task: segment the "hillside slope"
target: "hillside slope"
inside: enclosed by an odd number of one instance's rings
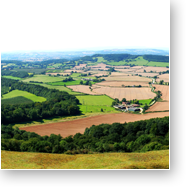
[[[6,151],[1,151],[1,169],[169,169],[169,150],[161,150],[159,151],[152,151],[144,153],[112,153],[92,154],[88,154],[84,155],[80,154],[76,155],[56,154],[40,153],[14,152]]]

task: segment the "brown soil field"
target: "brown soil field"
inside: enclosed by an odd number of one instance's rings
[[[161,97],[164,101],[165,100],[169,101],[169,86],[165,85],[154,85],[152,86],[156,87],[155,91],[159,91],[157,90],[161,91],[162,95]]]
[[[127,73],[126,75],[122,74],[124,75],[111,76],[107,77],[102,77],[107,81],[126,81],[141,82],[151,82],[152,80],[153,79],[143,77],[135,76],[127,76]]]
[[[159,76],[159,74],[157,73],[143,73],[145,72],[141,73],[137,72],[139,73],[133,73],[136,74],[141,75],[146,77],[150,77]]]
[[[103,63],[98,63],[97,65],[93,66],[87,66],[92,69],[98,69],[96,70],[100,69],[103,70],[107,70],[110,69],[105,67],[107,66],[109,66]]]
[[[166,102],[157,102],[153,105],[147,110],[145,111],[147,112],[152,111],[150,112],[155,111],[162,111],[169,110],[169,102],[168,101]]]
[[[104,81],[100,83],[96,83],[96,85],[107,86],[114,86],[112,87],[116,86],[121,87],[122,85],[129,86],[127,85],[131,86],[136,85],[137,86],[138,85],[145,86],[149,87],[149,86],[148,82],[136,82],[130,81],[132,82],[122,81],[124,82],[120,81],[116,82],[118,81]]]
[[[155,97],[156,96],[155,93],[151,92],[151,88],[145,88],[147,87],[141,88],[135,88],[133,87],[129,88],[125,88],[109,87],[105,87],[103,86],[99,88],[93,88],[93,92],[97,93],[98,94],[105,94],[114,99],[117,98],[120,100],[122,100],[122,98],[126,98],[126,100],[130,100],[137,99],[139,100],[144,99],[151,99]]]
[[[59,134],[63,137],[66,137],[70,135],[74,135],[77,133],[84,133],[85,129],[90,127],[93,125],[98,125],[104,123],[113,124],[111,123],[118,122],[122,123],[127,122],[132,122],[140,120],[144,120],[152,118],[169,116],[169,112],[158,112],[156,113],[149,113],[141,115],[133,114],[129,113],[109,114],[101,115],[90,117],[79,119],[74,120],[72,121],[68,121],[56,123],[45,124],[34,126],[20,128],[23,130],[34,132],[38,134],[43,136],[46,135],[55,134]]]
[[[79,65],[74,67],[73,69],[78,69],[86,67],[87,64],[79,64]]]
[[[144,72],[145,69],[147,71],[145,72],[150,72],[151,71],[156,72],[160,72],[169,70],[169,68],[163,67],[151,67],[147,66],[149,67],[145,67],[142,69],[138,70],[138,72]]]
[[[158,82],[160,82],[160,80],[164,80],[164,82],[169,82],[169,74],[161,74],[163,75],[158,75],[159,78],[155,80]]]
[[[90,86],[82,85],[73,85],[71,86],[66,86],[69,88],[73,90],[73,91],[80,92],[93,95],[101,95],[95,92],[90,90],[89,87]]]

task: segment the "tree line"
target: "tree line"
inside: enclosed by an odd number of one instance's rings
[[[1,150],[32,152],[64,153],[71,154],[83,153],[110,152],[142,152],[154,150],[169,149],[169,117],[165,117],[163,118],[154,118],[152,119],[126,123],[123,124],[119,123],[107,124],[93,125],[85,130],[84,134],[77,133],[73,136],[71,136],[64,138],[60,135],[51,134],[50,136],[41,136],[33,132],[27,132],[18,128],[14,128],[10,125],[6,126],[2,124],[1,131]]]
[[[31,76],[31,77],[34,75],[30,75],[25,71],[16,71],[6,70],[2,70],[1,73],[2,76],[11,76],[16,77],[23,78]]]
[[[10,79],[2,78],[1,81],[2,86],[7,86],[11,88],[10,91],[15,90],[15,89],[29,92],[36,95],[36,96],[40,96],[44,97],[48,100],[44,102],[38,102],[30,104],[3,105],[1,107],[1,123],[4,124],[14,123],[19,122],[36,120],[41,119],[48,118],[56,116],[64,116],[77,115],[81,113],[77,104],[79,104],[79,100],[73,95],[68,94],[67,92],[61,91],[54,89],[49,89],[45,87],[38,85],[33,84],[29,84]]]
[[[169,63],[169,56],[155,55],[143,55],[143,57],[145,60],[157,62],[165,62]]]

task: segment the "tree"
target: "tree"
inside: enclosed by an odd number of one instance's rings
[[[126,98],[124,98],[123,97],[122,102],[126,102]]]
[[[81,86],[83,83],[83,81],[80,81]]]

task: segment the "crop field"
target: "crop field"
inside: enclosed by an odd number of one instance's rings
[[[22,80],[24,82],[35,81],[47,83],[48,82],[54,82],[61,81],[66,77],[56,77],[44,75],[34,75],[33,77]]]
[[[22,80],[22,78],[10,76],[2,76],[5,78],[17,80]]]
[[[169,68],[163,67],[153,67],[149,66],[151,67],[143,67],[143,68],[138,70],[138,72],[144,72],[144,70],[147,72],[152,72],[150,71],[154,72],[158,72],[156,73],[165,71],[169,70]]]
[[[46,83],[53,86],[64,86],[64,84],[67,85],[79,85],[81,80],[74,80],[74,81],[60,82],[56,82]]]
[[[155,93],[151,92],[151,88],[145,88],[147,87],[141,88],[125,88],[107,87],[101,87],[99,88],[93,88],[93,92],[97,93],[98,94],[104,94],[114,99],[117,98],[121,101],[124,98],[126,98],[126,100],[141,99],[153,99],[155,97]]]
[[[142,120],[150,119],[152,118],[169,116],[169,112],[158,112],[156,113],[137,114],[129,113],[116,113],[106,114],[94,116],[83,118],[77,119],[70,121],[61,122],[45,124],[38,125],[34,126],[20,127],[20,129],[36,133],[43,136],[46,135],[50,136],[52,134],[59,134],[63,137],[66,137],[70,135],[74,135],[77,133],[81,133],[82,135],[87,127],[91,127],[93,125],[98,125],[104,123],[113,124],[111,123],[120,122],[118,123],[132,122]]]
[[[161,150],[157,151],[151,151],[144,153],[110,153],[88,154],[81,154],[75,155],[59,154],[39,153],[25,152],[1,151],[1,169],[169,169],[169,150]]]
[[[159,78],[156,79],[157,82],[160,82],[160,80],[164,80],[164,82],[169,82],[169,74],[161,74],[163,75],[158,75]]]
[[[149,87],[149,86],[148,82],[136,82],[130,81],[132,82],[122,81],[109,81],[111,82],[107,81],[104,81],[100,83],[96,83],[96,85],[106,86],[117,87],[121,87],[122,85],[127,86],[133,86],[136,85],[134,86],[142,85],[140,86],[145,86]]]
[[[147,112],[162,111],[166,111],[167,110],[168,112],[169,108],[169,102],[157,102],[153,105],[147,110],[145,111]]]
[[[2,100],[5,99],[13,98],[16,97],[21,96],[31,100],[34,102],[41,102],[46,101],[46,98],[34,95],[34,94],[24,91],[18,90],[14,90],[4,95],[3,96]]]
[[[96,95],[102,95],[100,94],[99,94],[90,90],[89,86],[85,85],[74,85],[70,86],[66,86],[76,92],[79,92],[87,94]]]
[[[1,105],[5,104],[8,105],[23,104],[28,104],[33,103],[33,101],[29,99],[22,96],[18,96],[16,97],[4,99],[1,99]]]
[[[160,67],[164,67],[169,66],[169,63],[165,62],[155,62],[151,61],[147,63],[146,66],[151,66]]]
[[[169,86],[165,85],[154,85],[152,86],[156,87],[155,91],[159,91],[157,90],[161,91],[162,95],[161,98],[164,100],[169,101]]]
[[[118,76],[114,76],[102,77],[107,81],[126,81],[141,82],[149,82],[153,81],[149,78],[142,77],[136,76],[119,75]]]

